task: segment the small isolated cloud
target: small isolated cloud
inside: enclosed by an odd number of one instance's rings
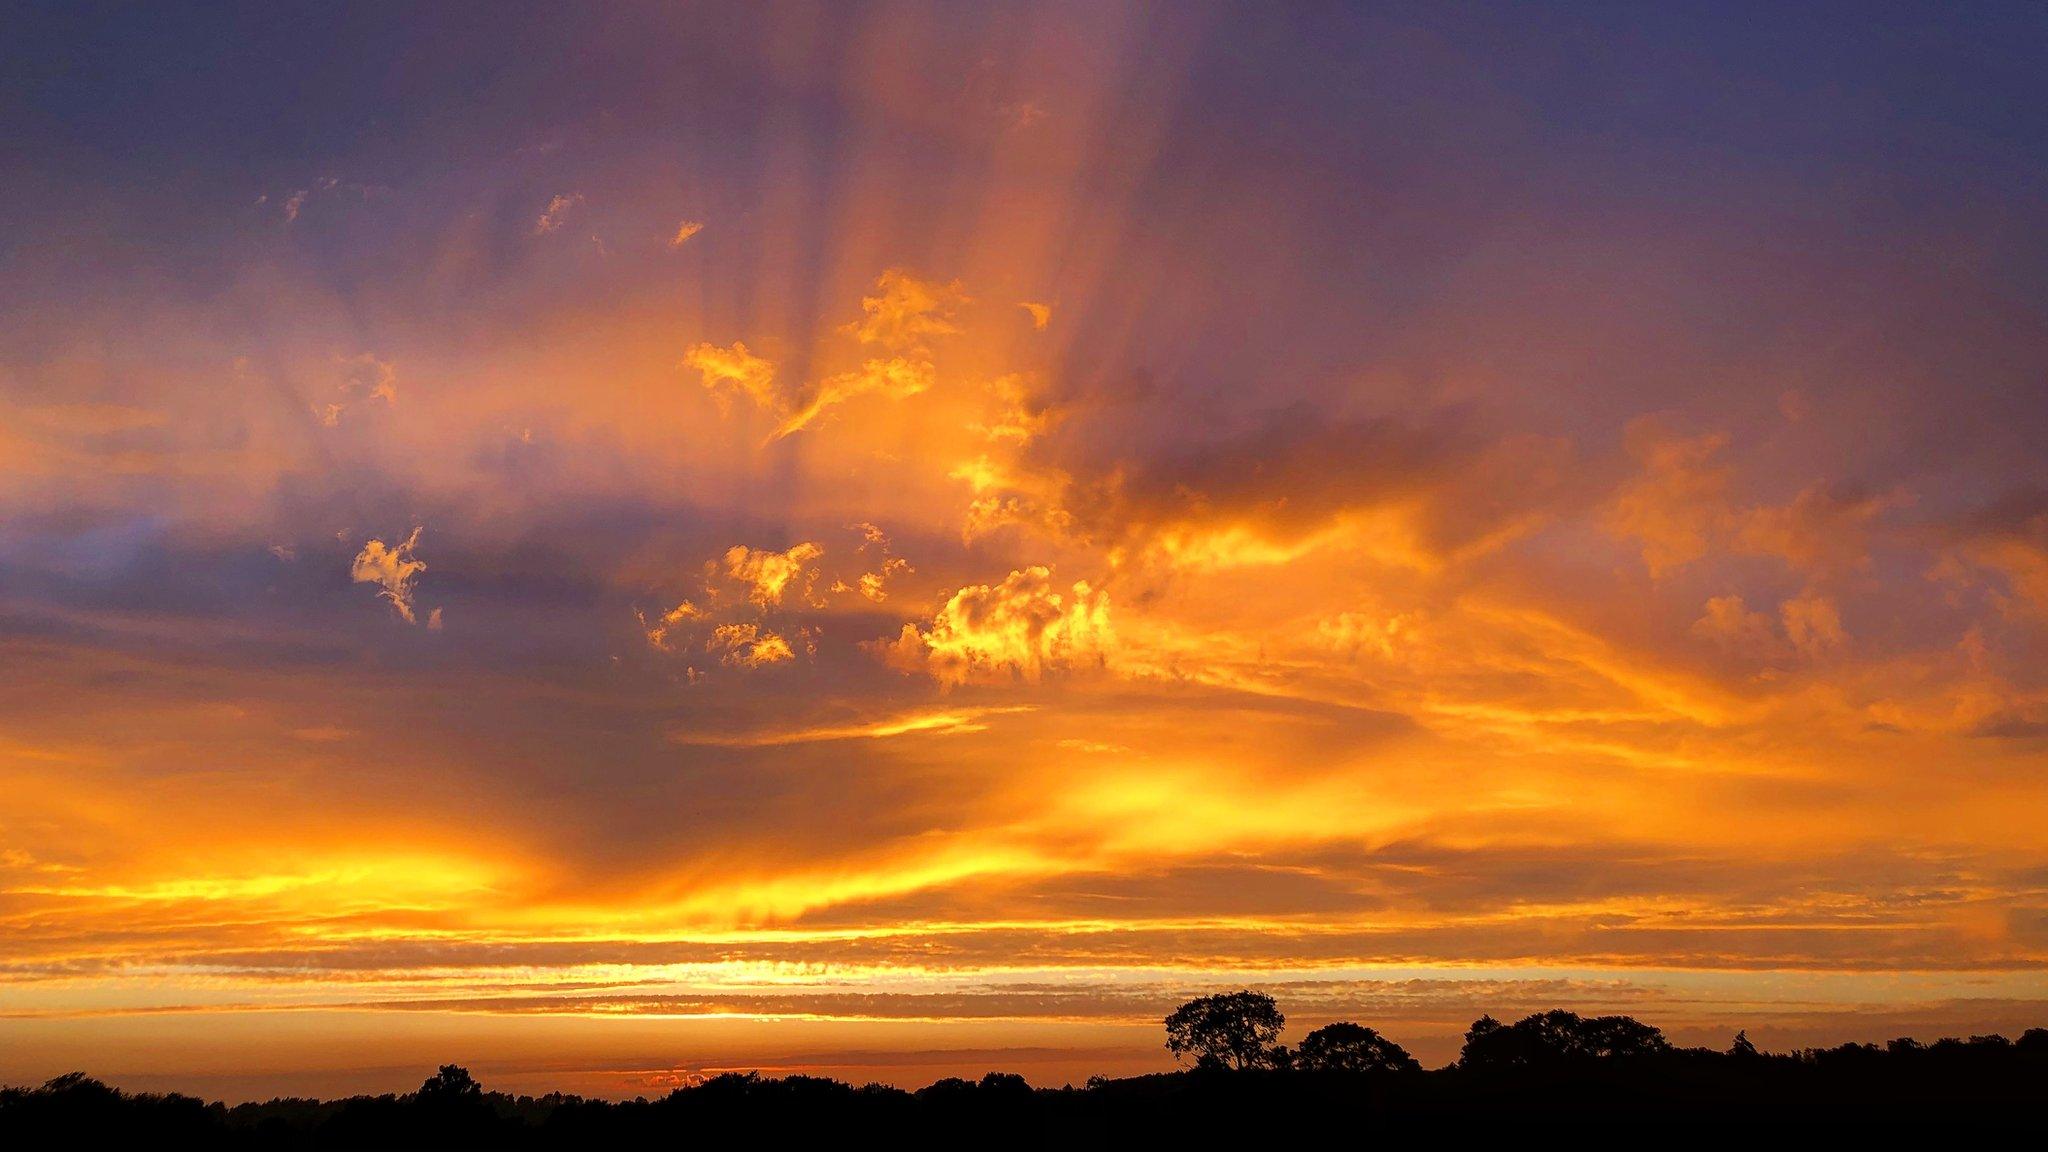
[[[1034,328],[1041,331],[1047,329],[1053,310],[1053,304],[1027,301],[1019,303],[1019,307],[1028,313],[1032,321]]]
[[[331,190],[339,184],[338,178],[324,177],[315,181],[311,187],[292,191],[283,202],[283,211],[287,224],[295,222],[306,203],[315,192]],[[261,198],[258,203],[264,203]]]
[[[275,544],[268,547],[268,552],[275,558],[281,562],[289,563],[297,560],[297,552],[293,546],[286,544]]]
[[[413,555],[424,528],[416,526],[406,539],[392,548],[379,539],[370,539],[352,562],[351,577],[355,583],[370,583],[379,586],[378,595],[386,599],[407,623],[415,623],[414,584],[428,566]]]
[[[899,269],[889,269],[876,279],[876,294],[862,298],[863,318],[843,326],[842,331],[867,344],[877,344],[894,351],[921,348],[926,337],[958,333],[954,318],[959,308],[970,301],[958,282],[943,284],[920,280]]]
[[[705,229],[701,221],[685,220],[680,222],[676,231],[666,245],[671,249],[678,249]]]
[[[792,660],[794,654],[788,642],[781,636],[752,623],[735,623],[716,627],[705,649],[718,655],[721,663],[735,667],[754,668]]]
[[[746,397],[763,409],[779,409],[781,401],[774,387],[774,367],[771,362],[751,353],[743,342],[736,342],[728,348],[704,342],[687,349],[682,365],[696,371],[722,411],[729,411],[732,398],[736,395]]]
[[[1108,596],[1082,580],[1063,593],[1055,588],[1049,567],[1037,566],[1014,571],[998,585],[973,585],[956,592],[934,617],[929,630],[906,624],[898,638],[879,649],[886,663],[902,671],[924,672],[945,684],[1038,679],[1046,672],[1106,664],[1115,645]]]
[[[534,235],[545,235],[553,233],[562,227],[568,213],[584,201],[582,194],[573,192],[554,196],[536,222],[534,229]]]
[[[818,571],[810,563],[823,555],[823,549],[815,543],[803,542],[781,552],[758,550],[739,545],[730,548],[724,555],[725,572],[732,579],[746,585],[748,599],[764,607],[781,603],[787,590],[794,584],[807,600]]]

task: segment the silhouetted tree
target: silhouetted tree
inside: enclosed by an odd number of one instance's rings
[[[1241,1069],[1272,1067],[1277,1064],[1277,1039],[1285,1020],[1272,996],[1247,990],[1197,998],[1182,1005],[1164,1020],[1167,1036],[1166,1046],[1179,1058],[1192,1055],[1199,1066],[1217,1066]]]
[[[1371,1028],[1348,1022],[1337,1022],[1313,1031],[1304,1038],[1294,1055],[1294,1066],[1303,1070],[1353,1072],[1376,1071],[1398,1072],[1419,1070],[1420,1064],[1401,1046],[1383,1037]]]
[[[420,1101],[428,1103],[469,1101],[482,1098],[482,1087],[467,1070],[457,1065],[442,1065],[435,1074],[424,1081],[418,1093]]]
[[[1555,1010],[1523,1018],[1512,1025],[1502,1025],[1489,1016],[1475,1022],[1468,1032],[1459,1064],[1468,1067],[1500,1067],[1542,1065],[1577,1059],[1634,1057],[1667,1052],[1671,1048],[1659,1029],[1623,1015],[1587,1018],[1566,1010]]]
[[[1733,1042],[1729,1051],[1730,1056],[1740,1058],[1752,1058],[1761,1055],[1752,1041],[1746,1036],[1746,1030],[1738,1030]]]

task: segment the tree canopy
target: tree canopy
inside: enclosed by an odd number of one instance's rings
[[[1400,1072],[1419,1070],[1421,1064],[1400,1045],[1382,1036],[1374,1029],[1349,1022],[1336,1022],[1307,1034],[1294,1054],[1294,1067],[1314,1071],[1356,1072],[1375,1071]]]
[[[1277,1040],[1286,1020],[1271,996],[1248,990],[1202,997],[1186,1002],[1166,1018],[1167,1048],[1179,1059],[1193,1056],[1198,1066],[1244,1069],[1274,1067],[1281,1061]]]
[[[1626,1016],[1583,1017],[1571,1011],[1560,1009],[1528,1016],[1508,1026],[1488,1015],[1475,1022],[1467,1032],[1459,1063],[1463,1067],[1497,1067],[1542,1065],[1580,1059],[1643,1056],[1671,1050],[1661,1030]]]

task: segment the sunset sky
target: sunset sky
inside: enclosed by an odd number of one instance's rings
[[[1159,1018],[1189,994],[1255,986],[1304,1026],[1353,1018],[1442,1064],[1473,1017],[1558,1008],[1624,1012],[1718,1048],[1740,1027],[1765,1048],[2048,1026],[2048,14],[2039,6],[1080,5],[5,5],[0,104],[0,1083],[86,1070],[122,1086],[229,1097],[405,1090],[449,1060],[496,1089],[650,1095],[708,1070],[750,1067],[907,1084],[1001,1067],[1047,1085],[1170,1068]]]

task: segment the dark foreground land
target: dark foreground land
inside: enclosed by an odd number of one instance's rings
[[[1677,1049],[1642,1055],[1489,1066],[1354,1071],[1216,1067],[1052,1090],[1031,1088],[1019,1077],[993,1073],[978,1082],[948,1079],[914,1092],[800,1076],[778,1079],[729,1074],[657,1099],[610,1103],[567,1096],[517,1097],[484,1091],[459,1068],[446,1067],[415,1093],[328,1101],[285,1099],[229,1107],[188,1097],[126,1094],[79,1075],[0,1093],[0,1147],[324,1148],[563,1148],[870,1144],[962,1147],[1259,1145],[1310,1140],[1356,1145],[1394,1137],[1435,1140],[1563,1137],[1577,1144],[1671,1146],[1705,1141],[1774,1144],[1778,1135],[1805,1140],[1827,1133],[1939,1140],[1947,1148],[1981,1137],[2035,1148],[2048,1127],[2048,1032],[2034,1032],[2018,1043],[1988,1037],[1927,1045],[1857,1046],[1785,1055]]]

